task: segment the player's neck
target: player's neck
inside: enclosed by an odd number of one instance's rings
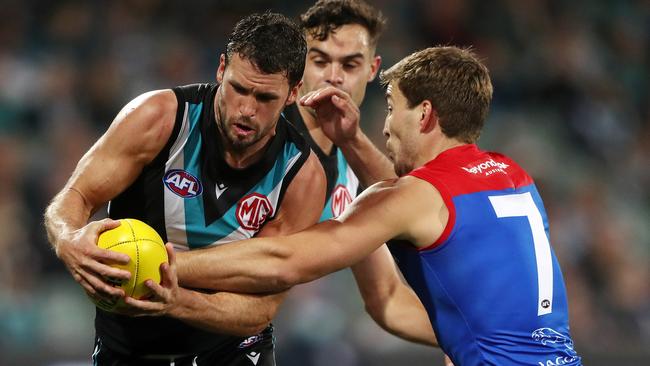
[[[298,106],[298,110],[301,117],[305,125],[311,136],[314,141],[325,154],[329,155],[334,145],[332,141],[324,134],[321,127],[317,124],[315,116],[313,111],[308,110],[307,108],[302,106]]]
[[[431,144],[429,144],[425,151],[421,152],[421,157],[420,161],[418,161],[416,166],[421,166],[430,161],[434,159],[443,152],[458,146],[464,145],[468,144],[456,139],[452,139],[445,137],[437,140]]]

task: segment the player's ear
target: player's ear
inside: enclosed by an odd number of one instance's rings
[[[218,83],[220,84],[222,83],[226,65],[226,61],[225,54],[221,54],[220,57],[220,61],[217,72],[216,78]]]
[[[297,98],[298,92],[303,82],[301,79],[290,91],[287,100],[285,104],[287,106],[295,102]]]
[[[438,124],[438,116],[436,111],[429,100],[425,100],[419,104],[420,114],[420,119],[419,124],[421,133],[428,133],[432,131]]]
[[[377,74],[382,61],[381,56],[377,55],[375,55],[371,63],[371,67],[369,76],[368,77],[368,82],[370,82],[374,80]]]

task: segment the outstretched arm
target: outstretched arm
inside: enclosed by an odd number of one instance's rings
[[[367,312],[383,329],[401,338],[414,342],[432,346],[438,346],[437,340],[434,333],[426,310],[413,290],[404,282],[386,245],[383,245],[373,253],[352,267],[353,272]]]
[[[435,241],[445,225],[441,221],[441,210],[446,210],[439,194],[431,185],[414,177],[405,177],[398,181],[378,183],[359,196],[338,219],[325,221],[306,230],[289,236],[266,238],[256,238],[241,242],[231,243],[204,250],[201,259],[214,264],[208,274],[214,287],[224,290],[254,293],[274,291],[288,288],[296,284],[310,281],[337,270],[353,265],[374,251],[390,238],[401,238],[419,246],[426,246]]]
[[[359,127],[360,110],[348,94],[341,90],[333,87],[327,87],[308,93],[299,100],[301,105],[313,108],[316,113],[316,122],[320,124],[323,131],[341,150],[354,172],[365,187],[386,179],[396,178],[392,163],[370,140]]]

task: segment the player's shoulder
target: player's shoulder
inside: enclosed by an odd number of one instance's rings
[[[486,152],[492,159],[493,161],[504,169],[516,187],[524,186],[533,183],[533,179],[523,167],[510,157],[502,153],[489,151],[491,152]]]
[[[373,195],[384,196],[387,198],[392,198],[398,200],[412,200],[416,201],[420,200],[440,197],[440,194],[437,188],[429,182],[414,176],[406,175],[406,176],[386,180],[375,183],[364,191],[362,195]]]
[[[131,109],[135,109],[137,108],[144,119],[155,121],[160,119],[166,116],[175,115],[178,103],[174,93],[171,89],[163,89],[146,92],[140,95],[132,100],[127,107],[127,111]]]
[[[302,169],[304,169],[319,172],[324,172],[322,165],[320,161],[313,150],[309,149],[308,148],[307,153],[308,155],[304,164],[303,165]]]
[[[218,85],[213,83],[195,83],[193,84],[183,85],[174,87],[172,90],[175,93],[178,100],[184,102],[195,104],[205,101],[205,97],[212,94],[214,90],[218,88]]]
[[[305,130],[306,131],[301,132],[301,128],[297,127],[296,123],[288,119],[284,112],[279,117],[277,128],[276,126],[276,132],[281,132],[286,134],[286,139],[290,142],[296,145],[300,150],[305,152],[311,150],[312,146],[307,139],[305,134],[309,134],[309,132]]]

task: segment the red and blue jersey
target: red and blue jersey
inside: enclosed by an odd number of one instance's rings
[[[580,358],[574,350],[569,331],[566,289],[558,262],[549,243],[548,221],[542,201],[531,177],[513,161],[504,155],[479,150],[476,145],[463,145],[445,151],[422,167],[412,171],[410,175],[427,181],[439,191],[449,212],[449,219],[441,237],[427,248],[419,249],[407,243],[391,243],[390,248],[402,272],[425,306],[441,347],[457,366],[478,365],[580,365]]]

